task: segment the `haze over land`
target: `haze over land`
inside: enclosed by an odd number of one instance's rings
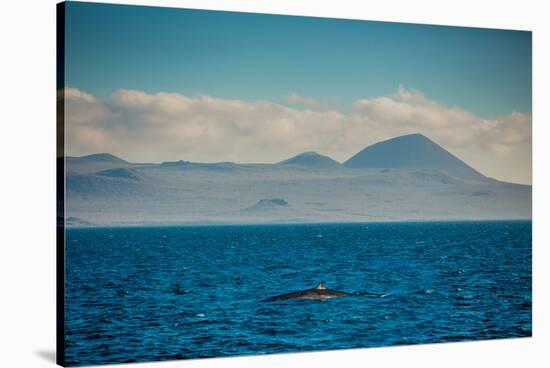
[[[275,164],[201,163],[182,161],[155,163],[131,163],[109,154],[99,154],[81,157],[66,157],[66,207],[71,226],[208,223],[348,222],[363,221],[516,219],[531,218],[531,186],[501,182],[484,176],[423,135],[413,134],[378,143],[366,148],[341,164],[329,157],[313,152],[306,152]]]

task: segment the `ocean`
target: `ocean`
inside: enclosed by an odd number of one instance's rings
[[[521,337],[532,336],[532,285],[531,221],[482,222],[435,222],[205,226],[103,228],[70,228],[66,230],[66,365],[83,365],[309,351]],[[325,301],[297,300],[269,303],[264,299],[280,294],[313,287],[324,280],[328,288],[346,292],[354,295]]]

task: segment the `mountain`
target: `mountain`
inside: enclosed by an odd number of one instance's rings
[[[173,224],[250,223],[286,223],[444,220],[531,219],[531,186],[506,183],[487,178],[424,136],[416,134],[394,138],[368,147],[342,165],[328,157],[312,152],[307,152],[276,164],[206,163],[182,161],[147,164],[131,163],[108,154],[66,158],[66,210],[67,226],[112,226]]]
[[[96,154],[93,154],[85,156],[78,157],[78,159],[85,161],[98,162],[106,162],[119,164],[123,164],[128,163],[128,162],[118,157],[108,153],[100,153]]]
[[[139,164],[131,163],[118,157],[108,153],[99,153],[79,157],[67,156],[65,159],[66,172],[72,174],[89,174],[101,171],[115,169],[138,167],[145,165],[146,164]]]
[[[377,143],[367,147],[346,161],[344,165],[350,168],[389,168],[411,170],[429,170],[442,172],[454,177],[467,180],[480,181],[485,181],[489,179],[468,165],[422,134],[412,134],[398,137]]]
[[[92,227],[96,225],[94,224],[89,222],[78,218],[76,217],[69,217],[65,219],[65,221],[64,225],[67,227]]]
[[[322,155],[315,152],[305,152],[300,154],[289,159],[283,161],[278,164],[299,166],[308,168],[327,169],[333,169],[342,168],[341,164],[327,156]]]
[[[283,199],[275,198],[273,199],[262,199],[252,206],[243,210],[253,213],[257,214],[268,213],[268,214],[281,209],[286,209],[290,207],[287,201]]]
[[[113,169],[110,169],[101,171],[96,173],[96,175],[107,177],[118,178],[133,180],[141,180],[140,176],[137,170],[126,168],[117,168]]]

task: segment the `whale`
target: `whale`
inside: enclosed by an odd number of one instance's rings
[[[318,300],[323,301],[328,299],[341,297],[352,296],[352,294],[340,291],[333,290],[327,288],[325,282],[321,281],[314,288],[298,291],[288,293],[268,298],[263,301],[268,302],[273,302],[293,300],[307,299],[312,300]]]

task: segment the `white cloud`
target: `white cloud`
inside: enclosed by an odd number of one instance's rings
[[[367,145],[394,136],[418,132],[426,135],[486,174],[526,182],[530,181],[531,114],[514,113],[502,118],[485,119],[458,107],[448,107],[431,100],[420,92],[400,87],[395,95],[356,100],[351,111],[346,113],[332,109],[327,111],[297,109],[266,101],[251,101],[221,99],[208,96],[191,97],[175,93],[161,93],[151,94],[134,90],[118,90],[102,101],[85,92],[72,88],[65,89],[67,145],[68,154],[77,155],[99,152],[110,152],[134,161],[160,161],[180,159],[198,161],[276,162],[300,152],[314,150],[343,161]],[[292,94],[286,100],[303,105],[315,106],[316,100]],[[508,167],[510,162],[516,162],[515,167]]]
[[[355,102],[354,112],[358,117],[374,127],[390,136],[398,135],[407,132],[420,132],[432,138],[449,149],[478,148],[491,150],[495,153],[513,152],[518,146],[531,144],[531,114],[515,113],[502,118],[484,119],[459,107],[447,107],[429,99],[420,92],[415,90],[407,90],[401,85],[397,94],[393,96],[383,97],[367,100],[359,100]]]
[[[286,97],[286,102],[291,105],[301,105],[306,107],[315,108],[324,108],[329,107],[329,105],[323,101],[309,97],[299,95],[295,93],[292,93],[287,96]]]

